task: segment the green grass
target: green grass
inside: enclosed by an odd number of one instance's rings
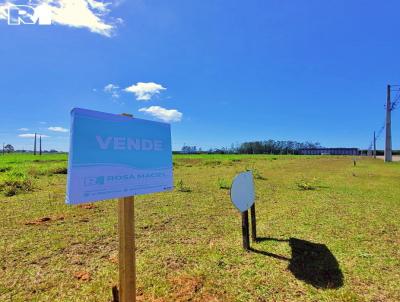
[[[400,266],[400,202],[400,163],[385,164],[379,160],[360,158],[354,168],[351,157],[319,157],[248,155],[176,155],[174,159],[174,176],[177,189],[172,192],[138,196],[135,200],[137,260],[137,286],[139,301],[338,301],[400,301]],[[116,200],[95,203],[91,208],[64,205],[66,155],[47,155],[42,157],[29,155],[0,155],[0,184],[4,184],[13,173],[32,182],[32,188],[19,190],[12,197],[0,191],[0,301],[111,301],[111,289],[118,281],[117,249],[118,249]],[[255,180],[258,235],[262,240],[252,244],[254,251],[246,252],[241,249],[241,224],[240,215],[230,202],[228,190],[219,189],[219,179],[229,183],[237,173],[250,168],[256,170],[260,177]],[[90,280],[79,280],[76,276],[87,272]]]
[[[51,176],[57,174],[66,174],[67,172],[66,165],[67,155],[65,154],[34,156],[30,154],[6,154],[5,156],[1,156],[0,161],[0,194],[7,196],[13,196],[17,194],[34,191],[35,183],[35,179],[41,176]]]

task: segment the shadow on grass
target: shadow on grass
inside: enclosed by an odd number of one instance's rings
[[[264,251],[262,251],[251,248],[250,251],[256,253],[281,260],[288,261],[289,263],[288,268],[296,278],[305,282],[317,288],[326,289],[335,289],[343,286],[343,275],[338,262],[326,245],[311,242],[295,238],[286,239],[264,238],[258,238],[257,242],[267,241],[288,242],[291,248],[291,258],[289,258]]]

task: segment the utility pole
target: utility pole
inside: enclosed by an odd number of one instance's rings
[[[374,130],[374,136],[373,141],[374,147],[373,156],[375,160],[376,158],[376,154],[377,156],[376,151],[376,134]]]
[[[40,149],[39,154],[41,157],[42,153],[42,136],[40,135],[39,140],[40,142],[39,146],[40,144]]]
[[[391,87],[389,84],[387,87],[387,93],[386,114],[386,131],[385,152],[385,162],[392,162],[392,147],[391,126],[391,109],[392,111],[391,104]]]
[[[37,139],[37,135],[35,132],[34,141],[34,155],[36,155],[36,145]]]

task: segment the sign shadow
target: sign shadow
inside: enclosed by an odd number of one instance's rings
[[[326,245],[303,240],[295,238],[286,239],[266,238],[258,238],[256,242],[268,241],[287,242],[291,248],[291,258],[286,257],[268,252],[251,248],[250,251],[262,255],[289,262],[288,268],[295,277],[317,288],[324,289],[336,289],[343,286],[343,274],[335,257]]]

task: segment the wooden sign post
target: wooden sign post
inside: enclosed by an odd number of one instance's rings
[[[118,210],[118,221],[119,243],[119,302],[136,302],[136,268],[135,245],[135,231],[134,208],[134,196],[121,198],[119,199]],[[124,113],[121,115],[133,118],[131,114]]]
[[[118,221],[119,243],[119,302],[136,302],[136,286],[135,241],[135,231],[134,227],[135,223],[134,216],[134,196],[130,197],[119,198],[118,211]]]

